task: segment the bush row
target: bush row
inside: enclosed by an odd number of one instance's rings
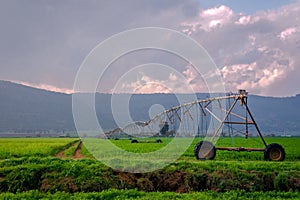
[[[182,162],[175,163],[161,170],[148,173],[129,173],[116,171],[104,165],[98,161],[90,159],[74,160],[69,159],[65,160],[48,157],[50,158],[31,158],[11,159],[0,162],[0,192],[11,192],[13,193],[34,190],[46,193],[48,192],[53,193],[60,191],[71,193],[80,192],[98,192],[112,188],[117,189],[136,189],[147,192],[158,191],[171,191],[183,193],[187,192],[211,190],[219,192],[224,192],[239,189],[247,191],[297,191],[300,187],[300,170],[291,164],[289,169],[286,165],[277,167],[273,167],[271,171],[264,171],[260,165],[271,166],[271,164],[276,165],[280,163],[271,163],[265,164],[261,162],[257,164],[257,171],[254,164],[249,168],[248,163],[233,165],[226,162],[202,162],[198,163]]]
[[[300,199],[300,192],[247,192],[240,190],[236,190],[222,193],[218,193],[210,191],[207,191],[192,193],[181,194],[172,192],[146,192],[134,190],[122,190],[110,189],[100,192],[78,193],[55,192],[57,193],[42,193],[36,190],[26,192],[16,193],[0,193],[0,199],[8,199],[12,200],[27,199],[37,200],[41,199],[46,200],[50,200],[54,199],[58,200],[73,199],[79,199],[83,200],[88,199],[98,200],[117,199],[128,199],[153,200],[151,199],[163,200],[170,199],[168,200],[179,199],[185,200],[194,199],[219,200],[239,199],[244,200],[251,199],[262,200],[266,199],[270,200],[287,199]]]

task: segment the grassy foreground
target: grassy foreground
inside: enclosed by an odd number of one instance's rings
[[[180,194],[172,192],[146,192],[134,190],[119,190],[111,189],[100,192],[80,193],[73,193],[57,192],[52,194],[50,193],[42,193],[38,191],[32,191],[13,194],[14,193],[4,193],[0,194],[0,199],[8,199],[12,200],[27,199],[39,200],[37,199],[50,200],[54,199],[59,200],[73,199],[88,200],[92,199],[95,200],[101,200],[114,199],[119,200],[128,199],[151,200],[155,199],[158,200],[164,200],[168,199],[171,200],[176,199],[189,200],[193,199],[218,200],[235,200],[239,199],[244,200],[251,199],[262,200],[266,199],[270,200],[289,199],[300,199],[300,192],[255,192],[235,191],[231,191],[222,193],[218,193],[210,191],[191,193]]]
[[[100,192],[104,190],[115,189],[135,189],[146,192],[169,191],[184,193],[203,191],[210,190],[218,192],[225,192],[233,190],[244,190],[248,192],[264,191],[281,191],[285,192],[292,191],[297,192],[300,187],[300,162],[287,162],[277,163],[261,161],[245,162],[219,161],[193,162],[179,161],[157,171],[145,173],[132,173],[117,171],[106,166],[97,160],[89,159],[80,159],[80,160],[53,158],[49,157],[45,158],[32,157],[28,158],[24,158],[8,159],[0,162],[0,192],[10,192],[14,193],[32,190],[36,190],[47,193],[54,193],[58,191],[62,191],[71,193],[80,192]]]
[[[272,162],[264,161],[262,152],[238,152],[219,151],[214,161],[199,161],[194,158],[193,152],[194,142],[177,161],[159,170],[147,173],[128,173],[112,169],[92,157],[85,146],[81,147],[81,152],[86,158],[76,160],[72,159],[79,144],[79,139],[54,139],[40,138],[36,139],[23,138],[19,139],[0,139],[0,199],[134,199],[300,199],[300,138],[267,138],[268,143],[280,143],[285,147],[287,155],[285,162]],[[129,140],[122,140],[110,141],[117,146],[132,152],[150,152],[162,148],[171,141],[164,139],[162,144],[146,143],[131,144]],[[236,138],[234,142],[229,137],[218,141],[218,146],[236,146],[259,147],[259,142],[242,138]],[[94,139],[96,144],[99,139]],[[62,156],[57,158],[58,153]]]

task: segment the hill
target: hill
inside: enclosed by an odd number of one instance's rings
[[[19,133],[30,133],[37,132],[45,133],[51,130],[55,131],[74,130],[74,126],[72,114],[71,99],[71,95],[59,93],[51,92],[5,81],[0,81],[0,132],[5,132],[9,131]]]
[[[62,133],[75,131],[72,113],[72,95],[47,91],[18,84],[6,81],[0,81],[0,132],[22,133],[35,134],[44,134],[54,132]],[[248,103],[254,116],[262,131],[269,134],[272,133],[281,134],[285,132],[292,135],[300,133],[300,112],[296,109],[300,107],[300,95],[289,97],[280,98],[276,97],[266,97],[253,95],[249,95]],[[129,104],[131,117],[135,120],[145,120],[149,119],[149,110],[153,104],[159,104],[167,108],[178,105],[179,104],[174,94],[135,94],[131,96]],[[96,110],[100,124],[106,130],[110,130],[117,127],[112,115],[111,106],[111,94],[96,94]],[[116,98],[125,98],[129,95],[121,94],[116,94]],[[207,94],[197,94],[201,98],[206,98]]]

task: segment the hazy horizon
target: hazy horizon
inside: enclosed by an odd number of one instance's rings
[[[48,88],[36,86],[29,84],[24,84],[20,82],[16,82],[9,80],[0,80],[1,81],[9,82],[14,84],[18,84],[24,86],[36,89],[38,89],[50,92],[60,93],[70,95],[74,94],[74,92],[70,93],[62,92],[64,91],[51,90],[51,88]],[[95,93],[100,94],[106,94],[110,95],[115,94],[121,94],[128,95],[126,94],[133,95],[140,95],[157,94],[180,94],[184,95],[193,94],[191,93],[166,93],[162,92],[154,93],[110,93],[98,92],[98,91]],[[250,92],[246,90],[250,96],[251,95],[257,96],[268,97],[280,98],[289,97],[294,97],[300,95],[300,93],[298,94],[293,95],[289,96],[275,96],[261,95],[253,93]],[[196,92],[196,94],[221,94],[221,92],[212,92],[214,93],[203,92],[199,91],[201,92]],[[226,93],[236,93],[239,91],[228,91]]]

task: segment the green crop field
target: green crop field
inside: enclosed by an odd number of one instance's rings
[[[63,149],[68,148],[71,144],[77,140],[78,142],[78,139],[63,138],[57,139],[59,138],[1,138],[0,141],[0,159],[16,157],[33,156],[52,156],[54,155]]]
[[[152,143],[154,139],[140,139],[140,143],[133,143],[129,140],[106,140],[94,138],[83,139],[83,144],[76,138],[1,138],[0,143],[0,199],[300,199],[300,138],[266,138],[267,143],[280,143],[286,150],[286,159],[282,162],[273,162],[264,160],[263,152],[242,152],[218,151],[215,160],[200,161],[195,158],[193,154],[194,145],[201,139],[196,138],[181,156],[174,162],[159,170],[145,173],[131,173],[114,170],[93,157],[97,157],[97,149],[106,148],[107,142],[129,152],[140,153],[154,152],[167,146],[173,142],[172,151],[185,142],[186,138],[181,138],[177,141],[169,138],[162,139],[162,143]],[[215,146],[238,146],[259,148],[264,147],[258,138],[220,138]],[[107,157],[113,159],[119,156],[107,150]],[[96,150],[93,156],[88,150]],[[163,158],[157,157],[158,161]]]
[[[125,150],[132,152],[141,152],[143,153],[155,151],[167,145],[173,140],[171,139],[161,139],[164,141],[161,143],[147,143],[147,141],[155,141],[155,139],[144,139],[140,139],[141,143],[136,143],[132,144],[129,140],[111,140],[115,145]],[[279,137],[275,138],[265,138],[267,144],[278,143],[282,145],[285,149],[286,153],[286,161],[291,161],[300,160],[300,138],[282,138]],[[225,161],[240,161],[247,160],[252,161],[259,160],[263,161],[264,159],[263,152],[243,152],[221,151],[217,151],[217,155],[215,160]],[[260,138],[249,138],[247,139],[239,137],[237,138],[221,138],[217,141],[216,146],[235,147],[244,147],[261,148],[265,148]],[[196,144],[204,138],[196,138],[187,149],[184,154],[180,158],[180,160],[184,160],[195,161],[195,159],[193,151]],[[179,140],[185,140],[183,138]]]

